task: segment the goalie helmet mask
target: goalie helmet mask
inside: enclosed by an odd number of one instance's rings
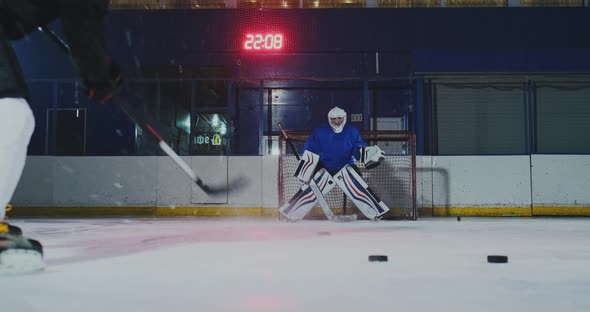
[[[345,124],[346,124],[346,112],[342,109],[338,107],[333,107],[328,113],[328,120],[330,125],[333,129],[335,133],[341,133]],[[342,118],[341,120],[339,119]]]

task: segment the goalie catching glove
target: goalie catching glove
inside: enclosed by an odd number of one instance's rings
[[[371,146],[361,147],[360,150],[361,161],[365,164],[366,169],[370,170],[380,165],[380,164],[384,159],[384,152],[378,146],[375,145]]]

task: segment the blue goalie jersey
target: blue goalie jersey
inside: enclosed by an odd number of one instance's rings
[[[321,165],[332,175],[336,173],[341,169],[348,164],[354,164],[354,158],[360,159],[359,148],[368,145],[361,137],[359,131],[355,128],[345,124],[341,133],[335,133],[329,124],[315,129],[304,145],[304,149],[319,155]]]

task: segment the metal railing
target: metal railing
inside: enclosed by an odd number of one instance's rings
[[[311,8],[309,9],[318,8],[449,8],[472,7],[589,7],[590,0],[110,0],[111,9],[155,10],[158,9],[209,9],[232,8]]]

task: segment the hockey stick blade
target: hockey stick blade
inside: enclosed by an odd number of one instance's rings
[[[209,195],[216,195],[226,193],[231,193],[235,191],[243,188],[249,184],[249,180],[244,176],[237,177],[238,178],[227,183],[227,185],[218,185],[220,186],[206,185],[199,179],[195,182],[203,191]]]

